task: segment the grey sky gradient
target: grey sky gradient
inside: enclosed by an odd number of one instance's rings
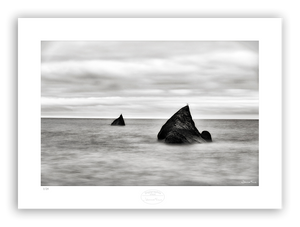
[[[41,62],[41,109],[43,117],[88,117],[111,118],[117,117],[122,113],[125,118],[168,118],[179,109],[188,103],[194,118],[258,118],[258,42],[254,41],[244,42],[225,42],[165,41],[88,41],[84,42],[62,41],[42,41]]]

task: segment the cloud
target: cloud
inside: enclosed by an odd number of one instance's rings
[[[84,114],[97,113],[105,107],[115,105],[124,107],[124,102],[129,105],[128,109],[135,107],[140,108],[138,112],[144,114],[143,107],[149,104],[148,110],[160,108],[163,112],[167,109],[156,103],[163,103],[169,107],[175,102],[178,107],[178,101],[185,103],[190,101],[195,102],[197,108],[202,106],[212,114],[216,114],[221,110],[227,114],[258,114],[258,42],[253,42],[126,42],[42,42],[41,84],[42,88],[42,113],[66,112],[70,114]],[[123,102],[104,102],[107,97],[121,97]],[[235,101],[227,102],[229,100],[239,100],[241,97],[246,105],[238,105]],[[217,107],[212,104],[217,100],[221,100],[220,96],[226,98],[226,102],[219,101]],[[256,104],[248,103],[250,99],[256,100]],[[203,105],[209,99],[212,103]],[[143,101],[135,98],[143,96]],[[194,100],[202,100],[202,104]],[[84,111],[83,106],[90,112]],[[119,109],[116,106],[113,110]]]
[[[180,108],[184,106],[188,103],[193,111],[192,112],[193,118],[214,118],[220,116],[227,118],[233,115],[238,115],[242,117],[246,115],[256,116],[258,113],[258,100],[253,99],[237,98],[232,99],[221,97],[206,97],[200,98],[196,96],[187,98],[185,97],[167,97],[163,99],[160,97],[125,97],[83,98],[42,98],[42,111],[44,116],[83,116],[88,117],[111,118],[121,113],[128,118],[169,118]]]
[[[41,46],[42,52],[42,62],[55,61],[78,60],[92,60],[96,59],[109,60],[114,60],[118,59],[121,60],[134,59],[165,58],[176,56],[190,55],[191,53],[202,54],[218,52],[226,52],[244,50],[255,53],[258,53],[258,42],[233,41],[235,42],[227,41],[169,41],[43,41]]]
[[[256,74],[255,70],[249,70],[248,67],[255,67],[255,61],[248,61],[245,67],[233,64],[234,60],[237,56],[233,52],[233,56],[228,55],[227,60],[222,62],[217,58],[212,58],[213,64],[207,59],[200,56],[195,56],[188,58],[181,57],[181,60],[171,58],[156,60],[151,59],[140,61],[136,60],[128,62],[113,60],[72,61],[43,63],[42,68],[42,82],[44,86],[43,92],[46,92],[48,85],[57,85],[57,87],[63,86],[66,88],[70,87],[70,92],[72,92],[72,84],[74,92],[80,95],[79,91],[89,91],[93,90],[98,91],[110,91],[114,90],[116,93],[120,90],[129,89],[135,90],[141,88],[153,90],[158,89],[170,90],[171,89],[201,89],[208,90],[213,89],[232,88],[239,86],[253,88],[257,88]],[[58,95],[65,95],[63,93]],[[213,67],[208,66],[213,65]]]

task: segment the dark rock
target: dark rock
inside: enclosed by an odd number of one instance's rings
[[[212,138],[210,133],[207,131],[202,131],[201,135],[203,139],[204,139],[209,142],[212,142]]]
[[[119,118],[115,119],[111,124],[111,125],[118,126],[125,126],[125,124],[122,114],[121,114]]]
[[[169,132],[165,138],[165,142],[168,143],[189,143],[187,139],[184,135],[179,133],[180,132],[172,131],[170,132]]]
[[[210,141],[208,140],[207,140],[201,136],[201,134],[197,129],[190,113],[189,106],[187,105],[175,113],[162,127],[160,131],[157,136],[159,140],[165,140],[166,143],[204,143]],[[209,132],[205,133],[204,134],[206,137]]]

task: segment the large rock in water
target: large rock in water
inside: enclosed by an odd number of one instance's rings
[[[122,114],[121,114],[119,118],[115,119],[111,124],[111,125],[120,126],[125,126],[125,124]]]
[[[160,131],[157,136],[159,140],[165,140],[166,143],[201,143],[210,142],[212,141],[210,133],[207,131],[203,131],[204,135],[202,136],[200,132],[197,129],[191,115],[188,104],[175,113],[162,127]]]

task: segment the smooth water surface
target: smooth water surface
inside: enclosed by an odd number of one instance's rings
[[[259,184],[258,169],[258,120],[194,120],[199,131],[207,130],[212,134],[213,143],[186,145],[169,145],[157,140],[157,134],[166,120],[125,119],[126,126],[111,126],[112,119],[57,119],[43,118],[41,130],[41,186],[48,186],[250,186],[255,186]]]

